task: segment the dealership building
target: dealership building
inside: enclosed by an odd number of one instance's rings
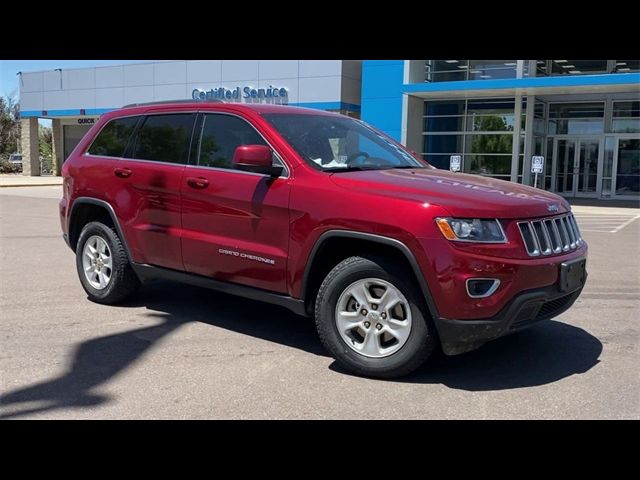
[[[640,199],[640,60],[290,60],[282,61],[216,60],[210,61],[162,61],[104,67],[20,73],[20,97],[24,174],[40,174],[37,153],[37,118],[52,118],[56,171],[100,114],[133,103],[192,98],[198,99],[217,98],[230,102],[287,104],[334,111],[364,119],[420,154],[435,167],[449,169],[451,156],[461,157],[461,171],[533,185],[535,177],[531,172],[532,157],[543,157],[543,170],[537,179],[537,186],[570,197],[587,197],[599,199]]]

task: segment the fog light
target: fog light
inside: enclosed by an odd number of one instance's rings
[[[496,279],[480,278],[475,278],[473,279],[467,279],[466,283],[466,287],[468,295],[472,298],[485,298],[491,295],[496,291],[500,284],[500,280]]]

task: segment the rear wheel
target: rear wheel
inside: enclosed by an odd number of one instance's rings
[[[424,314],[420,291],[407,279],[412,278],[407,272],[382,258],[350,257],[341,262],[327,275],[320,288],[316,301],[316,325],[323,344],[342,366],[355,374],[381,378],[389,378],[405,375],[416,369],[429,357],[436,343],[428,317]]]
[[[138,290],[140,283],[138,278],[132,269],[122,242],[113,228],[100,222],[90,222],[85,226],[80,234],[76,249],[76,266],[81,283],[91,300],[99,303],[110,304],[122,301]]]

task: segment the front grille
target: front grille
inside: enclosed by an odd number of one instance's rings
[[[534,257],[542,255],[547,256],[547,255],[558,254],[577,249],[583,242],[582,238],[575,219],[572,214],[567,214],[558,216],[521,222],[517,223],[526,248],[528,255]]]
[[[533,303],[522,307],[517,316],[511,324],[508,330],[517,330],[535,323],[542,320],[554,317],[566,308],[577,296],[580,292],[574,292],[546,302],[541,305],[538,303]]]

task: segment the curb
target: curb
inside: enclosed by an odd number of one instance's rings
[[[40,184],[25,184],[5,185],[0,185],[0,188],[22,187],[29,187],[50,186],[62,186],[62,183],[44,183]]]

